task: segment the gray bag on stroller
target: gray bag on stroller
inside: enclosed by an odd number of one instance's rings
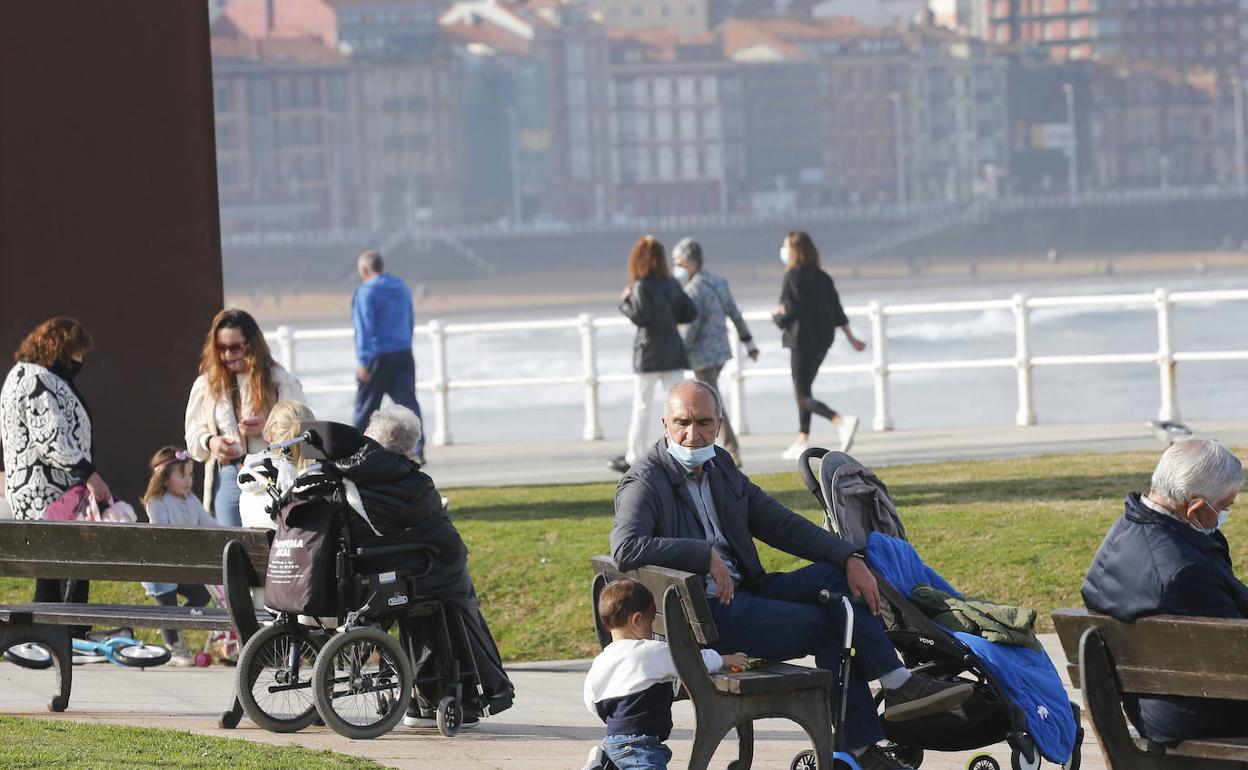
[[[874,473],[844,452],[828,452],[822,455],[813,454],[807,455],[807,462],[799,464],[799,471],[807,485],[823,505],[825,513],[825,528],[862,549],[866,548],[868,535],[874,531],[906,540],[904,528],[885,485]]]

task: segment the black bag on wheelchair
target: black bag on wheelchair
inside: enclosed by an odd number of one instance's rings
[[[335,616],[339,612],[335,564],[338,539],[339,507],[327,499],[313,499],[286,506],[276,519],[277,527],[270,549],[264,594],[266,606],[273,611],[318,616]]]

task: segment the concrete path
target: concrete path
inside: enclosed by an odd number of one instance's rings
[[[864,420],[851,453],[870,466],[1028,456],[1065,452],[1160,451],[1165,447],[1145,423],[1086,425],[1043,425],[1027,427],[1003,426],[872,432]],[[603,482],[617,481],[620,475],[605,468],[606,459],[623,453],[622,443],[533,441],[521,443],[469,444],[428,448],[428,471],[442,489],[464,486]],[[795,464],[779,457],[793,439],[793,433],[764,433],[741,438],[745,470],[752,474],[794,470]],[[1232,446],[1248,445],[1248,421],[1223,421],[1192,424],[1198,435],[1217,438]],[[835,434],[829,428],[813,436],[814,444],[836,449]]]
[[[146,671],[125,670],[104,663],[76,667],[70,710],[58,715],[44,710],[54,685],[51,671],[34,671],[0,663],[0,713],[47,718],[168,728],[277,745],[296,745],[369,758],[389,767],[417,770],[467,769],[528,770],[577,770],[591,745],[602,739],[603,725],[582,706],[581,691],[587,660],[516,665],[509,667],[518,692],[516,706],[497,716],[483,720],[479,727],[448,740],[433,730],[400,728],[374,741],[350,741],[321,726],[290,735],[271,734],[244,720],[235,731],[217,730],[216,718],[231,699],[235,670],[219,666],[203,669],[158,668]],[[780,720],[757,722],[755,769],[785,770],[795,754],[808,746],[804,735],[791,723]],[[693,718],[690,703],[675,704],[675,729],[669,744],[674,753],[672,768],[685,767],[692,745]],[[923,763],[924,770],[962,770],[976,752],[930,753]],[[1088,735],[1083,748],[1083,767],[1089,770],[1104,770],[1105,765],[1085,720]],[[735,736],[730,735],[717,754],[713,767],[724,768],[735,756]],[[1009,748],[1001,744],[982,749],[1009,769]],[[1044,635],[1044,643],[1056,661],[1065,661],[1055,635]],[[1065,680],[1065,664],[1057,666]],[[1077,690],[1071,696],[1079,703]]]

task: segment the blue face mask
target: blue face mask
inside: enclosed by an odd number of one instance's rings
[[[1211,535],[1221,529],[1229,519],[1230,511],[1226,510],[1219,511],[1215,509],[1206,501],[1202,501],[1206,507],[1217,515],[1217,522],[1214,527],[1206,528],[1197,526],[1192,524],[1193,528],[1207,535]]]
[[[672,268],[672,273],[673,277],[683,284],[689,279],[690,275],[688,269],[682,266],[678,265]]]
[[[714,457],[715,451],[714,444],[696,448],[689,448],[674,442],[669,438],[667,442],[667,450],[670,455],[687,470],[691,471],[701,466]]]

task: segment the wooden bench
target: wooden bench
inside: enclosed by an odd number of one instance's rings
[[[1068,663],[1071,681],[1082,689],[1087,709],[1111,770],[1175,770],[1195,768],[1214,770],[1248,770],[1248,739],[1189,740],[1170,747],[1136,736],[1130,731],[1122,705],[1123,694],[1188,696],[1248,700],[1248,621],[1174,616],[1154,616],[1127,623],[1081,609],[1059,609],[1052,614]]]
[[[223,573],[234,576],[227,583],[228,610],[216,608],[163,607],[155,604],[127,605],[59,603],[29,603],[0,605],[0,651],[27,641],[43,644],[52,653],[58,688],[48,707],[55,712],[66,710],[72,687],[72,656],[71,627],[86,625],[217,630],[235,626],[242,644],[260,627],[247,587],[260,584],[268,553],[268,533],[263,530],[220,528],[187,528],[134,524],[60,522],[0,521],[0,577],[79,579],[98,581],[138,581],[217,585],[223,583]],[[236,698],[233,706],[220,717],[222,727],[234,727],[242,713]]]
[[[658,614],[653,625],[656,635],[665,637],[671,648],[675,666],[695,711],[696,724],[689,770],[706,770],[716,749],[729,730],[736,728],[739,742],[738,759],[730,764],[730,770],[748,770],[752,764],[754,739],[752,721],[763,718],[787,718],[799,724],[812,739],[819,770],[832,769],[831,696],[834,676],[829,671],[773,662],[747,672],[707,674],[698,645],[712,645],[718,638],[701,576],[661,567],[646,567],[623,574],[611,557],[598,555],[591,560],[595,574],[592,586],[593,616],[600,644],[605,647],[612,640],[596,612],[600,592],[609,582],[625,577],[637,579],[655,595]]]

